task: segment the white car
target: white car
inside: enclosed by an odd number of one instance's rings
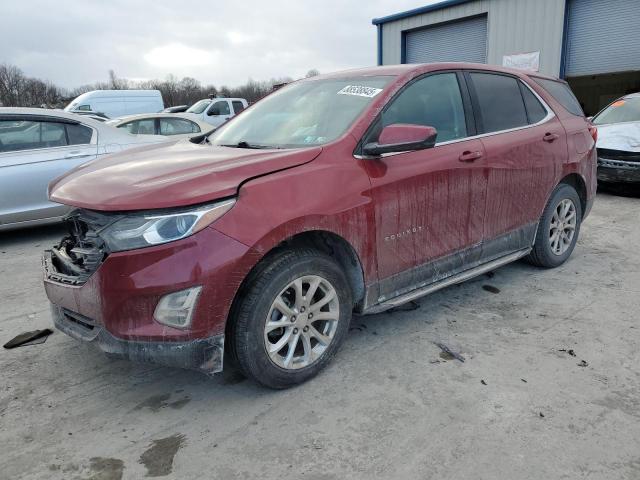
[[[186,110],[185,114],[191,118],[203,121],[217,127],[223,124],[231,118],[244,110],[248,105],[247,99],[239,98],[217,98],[204,99],[197,102]]]
[[[602,182],[640,184],[640,92],[621,97],[607,106],[592,119],[598,130],[597,150],[598,154],[598,180]]]
[[[159,113],[155,114],[144,114],[127,116],[107,121],[108,125],[125,130],[129,133],[133,134],[137,134],[170,136],[175,139],[182,138],[189,138],[213,130],[213,126],[198,119],[192,118],[184,114]]]
[[[48,201],[48,185],[50,181],[78,166],[103,155],[146,144],[163,143],[171,140],[163,136],[133,135],[90,118],[62,111],[32,108],[0,108],[0,230],[5,230],[58,221],[69,211],[68,207]]]

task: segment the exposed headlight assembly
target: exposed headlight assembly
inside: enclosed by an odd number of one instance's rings
[[[223,201],[168,213],[146,212],[134,213],[125,216],[110,225],[100,232],[100,237],[104,240],[110,251],[114,252],[141,248],[165,243],[181,239],[191,235],[203,229],[219,218],[231,209],[235,203],[235,199]]]

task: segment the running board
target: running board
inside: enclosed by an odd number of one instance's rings
[[[473,268],[431,284],[420,288],[373,306],[362,313],[367,314],[373,314],[380,313],[403,304],[411,301],[449,286],[461,283],[472,278],[517,260],[529,254],[532,249],[527,248],[483,264]]]

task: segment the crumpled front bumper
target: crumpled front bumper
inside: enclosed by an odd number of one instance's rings
[[[140,362],[148,362],[173,367],[197,370],[210,375],[220,372],[223,368],[224,344],[224,334],[215,335],[207,338],[201,338],[185,341],[169,341],[159,342],[124,340],[111,335],[104,327],[92,319],[70,311],[62,307],[51,304],[51,313],[54,325],[59,330],[75,339],[89,343],[110,355]]]
[[[619,160],[615,160],[599,157],[598,156],[597,169],[597,174],[598,180],[606,182],[617,182],[640,183],[640,162],[634,162]]]

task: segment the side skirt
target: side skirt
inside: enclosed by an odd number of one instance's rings
[[[411,291],[402,295],[389,299],[377,304],[364,309],[363,314],[376,314],[398,306],[446,287],[460,283],[504,265],[511,263],[529,254],[532,249],[529,247],[504,256],[451,276],[426,286]]]

